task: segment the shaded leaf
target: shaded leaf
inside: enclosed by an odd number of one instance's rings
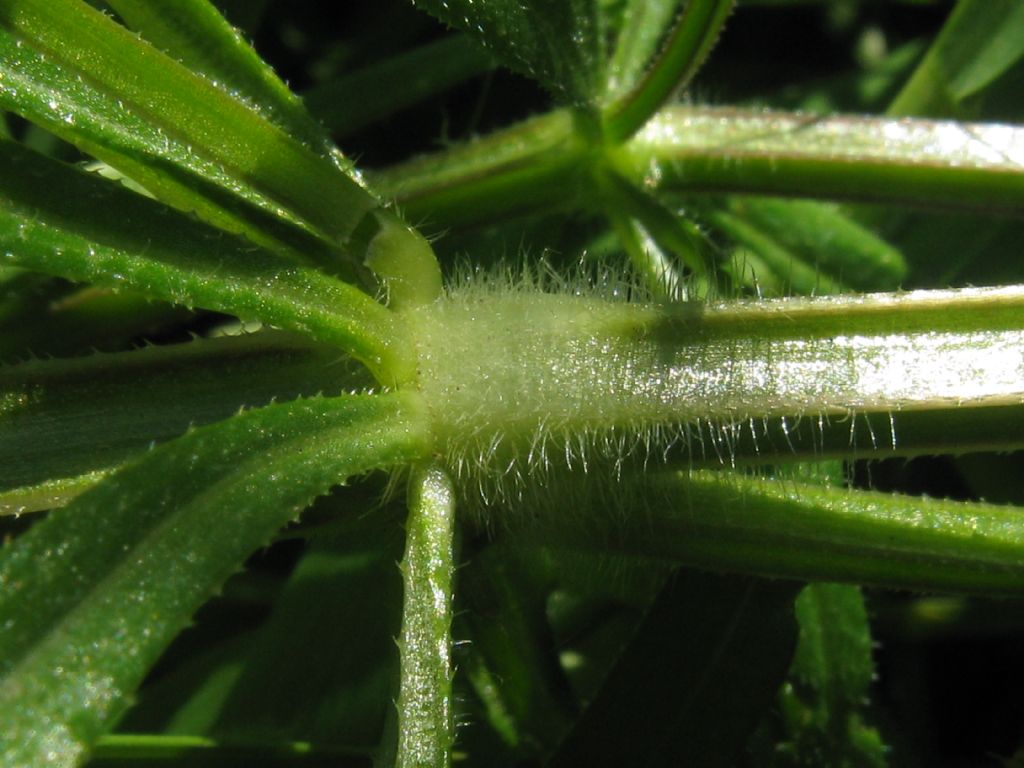
[[[305,768],[368,768],[372,763],[370,756],[353,751],[313,745],[305,742],[274,742],[258,741],[246,743],[230,744],[191,735],[124,734],[104,737],[97,747],[95,757],[88,762],[89,768],[118,768],[136,766],[143,763],[149,768],[278,768],[283,765]]]
[[[669,579],[597,695],[551,761],[550,766],[609,765],[658,766],[733,766],[741,755],[749,735],[772,702],[792,660],[796,634],[791,609],[797,585],[789,583],[760,581],[744,577],[681,572]]]
[[[401,585],[396,560],[400,551],[400,538],[395,534],[374,548],[355,542],[348,547],[315,545],[306,552],[277,601],[272,614],[246,655],[240,673],[210,732],[227,741],[274,739],[311,742],[326,745],[353,745],[376,748],[392,698],[392,685],[397,663],[393,640],[398,631]]]
[[[900,251],[833,206],[824,203],[758,198],[731,198],[728,202],[728,209],[759,229],[793,254],[794,258],[816,271],[826,274],[838,282],[860,290],[890,290],[901,286],[907,275],[907,265]]]
[[[812,581],[825,579],[883,586],[1021,596],[1024,592],[1024,516],[1016,507],[912,497],[795,482],[700,471],[691,473],[657,473],[631,478],[618,485],[584,484],[561,475],[558,498],[552,501],[558,508],[606,510],[579,519],[552,513],[535,530],[517,529],[516,535],[554,549],[584,549],[672,561],[682,565]]]
[[[959,0],[942,30],[909,80],[890,105],[890,114],[913,114],[943,116],[956,116],[964,111],[963,102],[989,85],[1024,56],[1024,6],[1016,0]]]
[[[567,683],[558,662],[554,640],[545,612],[547,592],[537,561],[524,562],[518,553],[499,548],[489,548],[477,554],[459,574],[459,600],[466,610],[456,616],[456,629],[469,643],[458,659],[460,669],[466,668],[477,694],[491,715],[492,726],[499,730],[506,743],[522,755],[545,755],[565,733],[575,714]]]
[[[414,0],[414,4],[448,24],[477,38],[495,53],[505,65],[540,82],[561,100],[580,105],[593,103],[600,95],[604,85],[607,30],[600,3],[596,0],[567,0],[563,2],[549,2],[545,0],[489,0],[485,2],[470,0]]]
[[[284,333],[266,332],[245,337],[223,338],[66,360],[33,361],[0,369],[0,463],[5,468],[0,481],[0,492],[114,467],[131,456],[185,432],[189,427],[229,418],[241,409],[322,393],[331,394],[369,383],[367,376],[351,369],[333,348],[313,344]],[[24,502],[18,510],[3,509],[11,500],[0,499],[0,512],[21,512],[41,508]]]
[[[493,57],[468,36],[452,35],[424,45],[400,55],[391,57],[337,79],[321,83],[303,93],[302,98],[308,109],[337,137],[346,136],[417,103],[440,93],[493,67]]]

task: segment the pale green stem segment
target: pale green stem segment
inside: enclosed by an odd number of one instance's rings
[[[406,549],[401,566],[404,581],[403,618],[400,641],[401,675],[398,702],[398,741],[396,765],[400,768],[441,768],[450,764],[454,730],[452,714],[452,673],[451,648],[452,588],[454,572],[454,492],[449,478],[439,466],[432,465],[415,468],[409,482],[409,508]]]
[[[719,303],[630,304],[600,299],[539,293],[475,294],[472,289],[412,314],[418,335],[420,388],[433,413],[437,437],[447,443],[456,464],[462,459],[489,464],[501,477],[558,463],[564,450],[583,458],[587,453],[563,448],[590,435],[617,455],[628,449],[664,449],[666,441],[689,442],[697,456],[723,448],[728,463],[728,445],[748,433],[756,441],[767,418],[841,419],[855,414],[1020,406],[1024,401],[1024,287]],[[722,444],[704,444],[701,426],[724,431]],[[487,314],[478,311],[482,295],[487,295]],[[883,437],[896,445],[898,434]]]
[[[666,190],[746,192],[764,194],[863,200],[874,202],[891,201],[1020,215],[1024,207],[1024,129],[1017,126],[848,116],[824,118],[818,116],[729,109],[674,107],[660,112],[623,149],[620,162],[633,167],[633,176],[651,187]]]

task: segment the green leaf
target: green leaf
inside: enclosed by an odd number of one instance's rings
[[[142,765],[164,768],[245,768],[279,768],[284,765],[299,768],[368,768],[372,763],[369,756],[352,751],[303,742],[272,742],[262,741],[233,744],[190,735],[134,734],[119,734],[103,737],[96,748],[94,757],[88,763],[89,768],[118,768]]]
[[[491,69],[494,64],[493,57],[468,36],[452,35],[378,62],[338,79],[321,83],[301,94],[305,105],[336,137],[344,137]]]
[[[565,0],[561,3],[542,0],[489,0],[485,2],[470,0],[414,0],[414,4],[448,24],[471,34],[494,52],[506,66],[538,81],[563,101],[579,105],[594,104],[604,88],[607,29],[599,0]]]
[[[425,452],[422,415],[408,396],[394,395],[304,400],[251,411],[223,423],[199,429],[156,450],[44,520],[3,550],[0,565],[0,709],[6,713],[0,752],[7,767],[75,766],[120,713],[150,666],[208,596],[252,552],[317,496],[354,474],[407,462]]]
[[[948,452],[951,448],[966,453],[1014,451],[1020,449],[1024,432],[1024,407],[1012,405],[987,408],[938,407],[919,411],[897,411],[870,413],[854,413],[847,417],[809,418],[805,415],[768,419],[743,429],[734,426],[716,433],[715,429],[698,430],[681,458],[684,465],[719,466],[726,462],[740,466],[759,466],[768,461],[775,463],[807,461],[845,460],[932,455]]]
[[[815,263],[806,264],[801,254],[793,251],[763,228],[730,211],[712,208],[704,213],[708,221],[727,235],[732,241],[755,254],[756,260],[750,270],[753,281],[761,293],[762,282],[766,277],[769,286],[777,285],[781,288],[766,293],[782,295],[800,294],[807,295],[822,295],[848,293],[846,287],[827,272],[820,271]],[[748,258],[745,251],[733,260]],[[765,267],[771,274],[765,275]]]
[[[554,548],[580,548],[672,561],[682,565],[793,579],[841,581],[880,586],[999,595],[1024,596],[1024,515],[1016,507],[912,497],[713,472],[653,473],[616,484],[591,483],[589,488],[560,475],[558,498],[548,501],[559,509],[590,509],[606,511],[577,519],[552,512],[537,530],[516,530],[517,536]]]
[[[606,99],[621,97],[631,90],[643,76],[660,50],[664,48],[666,36],[671,32],[681,13],[681,0],[626,0],[621,11],[622,16],[614,48],[608,64],[609,79],[606,88]]]
[[[229,232],[244,232],[249,238],[296,259],[311,260],[351,279],[366,278],[359,263],[362,255],[345,247],[362,219],[379,204],[354,178],[265,119],[258,110],[162,53],[79,0],[15,0],[0,10],[0,104],[79,146],[124,173],[170,205],[196,214]]]
[[[28,302],[4,318],[0,327],[0,362],[12,362],[50,355],[64,356],[79,353],[84,349],[107,351],[121,349],[129,342],[183,325],[194,317],[194,313],[180,306],[174,306],[133,292],[89,287],[82,288],[38,274],[32,274],[38,286],[36,295],[25,296]],[[48,293],[54,296],[48,303],[39,300]]]
[[[0,236],[1,262],[110,288],[124,287],[180,304],[224,311],[305,333],[346,349],[377,372],[389,368],[396,340],[393,314],[360,290],[315,270],[284,262],[269,253],[110,182],[6,142],[0,144]]]
[[[367,176],[374,188],[392,198],[410,220],[424,220],[431,228],[497,221],[525,212],[565,208],[581,198],[580,191],[592,184],[589,164],[593,159],[587,132],[593,129],[587,121],[567,110],[557,110],[442,152],[416,158]]]
[[[727,201],[728,210],[776,242],[802,264],[858,290],[890,290],[901,286],[907,275],[907,264],[899,251],[834,206],[817,202],[733,197]]]
[[[874,674],[870,629],[862,595],[856,586],[832,584],[812,584],[803,589],[796,601],[796,614],[801,629],[792,671],[793,685],[785,687],[781,694],[783,712],[789,732],[789,741],[778,746],[777,750],[791,760],[794,765],[807,765],[822,761],[861,766],[883,766],[887,764],[886,749],[877,731],[863,723],[861,718]]]
[[[664,587],[602,687],[550,763],[551,767],[594,765],[671,766],[734,766],[740,760],[749,734],[772,703],[790,665],[796,637],[792,608],[796,584],[764,581],[743,577],[681,572]]]
[[[734,4],[734,0],[688,0],[683,10],[677,16],[665,42],[654,57],[646,63],[642,78],[636,77],[635,70],[638,54],[652,46],[649,30],[639,31],[635,27],[649,24],[648,13],[658,22],[665,22],[665,2],[649,3],[642,0],[627,3],[625,27],[618,45],[626,45],[629,52],[620,58],[618,49],[612,63],[610,89],[616,97],[604,110],[605,132],[610,141],[618,143],[632,135],[664,104],[674,91],[685,86],[703,63],[714,44]],[[626,64],[625,71],[616,70],[615,64]],[[623,77],[626,88],[620,88],[617,81]],[[627,91],[618,95],[619,90]]]
[[[335,348],[308,343],[287,333],[265,332],[249,336],[195,341],[191,343],[64,360],[39,360],[0,369],[0,462],[4,467],[0,492],[111,468],[154,444],[182,435],[189,427],[226,419],[242,408],[365,386],[371,382],[340,359]],[[10,493],[0,496],[0,513],[30,511],[41,508],[26,499],[11,509],[16,494]]]
[[[913,115],[955,116],[965,111],[963,102],[983,89],[1024,57],[1024,7],[1016,0],[959,0],[948,20],[911,77],[890,105],[889,114]]]
[[[521,553],[498,547],[475,553],[459,574],[459,601],[465,610],[458,613],[455,624],[461,638],[469,641],[464,653],[470,658],[459,657],[459,669],[466,669],[477,693],[490,715],[492,726],[499,729],[504,740],[524,755],[546,754],[563,737],[574,717],[576,708],[568,693],[568,684],[557,660],[555,643],[546,615],[547,586],[539,562],[525,560]]]
[[[374,531],[378,541],[311,545],[277,600],[272,614],[246,655],[241,673],[210,732],[227,741],[286,739],[325,745],[353,745],[376,749],[391,699],[391,687],[398,660],[392,642],[398,631],[401,583],[395,563],[400,552],[399,530],[392,528],[386,532]]]
[[[127,24],[144,38],[191,69],[218,83],[236,98],[250,103],[271,122],[302,141],[312,150],[329,157],[337,152],[324,129],[308,114],[301,101],[277,76],[268,64],[262,60],[240,33],[218,11],[208,0],[175,0],[171,2],[151,2],[147,0],[111,0],[107,3]]]
[[[846,199],[968,209],[991,213],[1019,215],[1024,208],[1024,129],[1008,125],[855,117],[824,118],[789,113],[707,108],[676,107],[661,111],[621,152],[622,172],[662,191],[731,191],[761,194]]]
[[[710,270],[709,258],[701,247],[705,240],[696,227],[663,206],[659,201],[613,173],[597,174],[597,180],[606,199],[605,208],[607,215],[637,274],[642,276],[652,295],[678,298],[684,294],[680,266],[684,266],[699,278],[706,278]]]

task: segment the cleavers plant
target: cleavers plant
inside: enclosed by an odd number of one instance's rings
[[[988,608],[999,633],[1020,632],[1024,574],[1024,509],[974,499],[1022,502],[1020,481],[983,470],[1024,446],[1024,283],[1016,256],[1024,201],[1024,7],[1016,0],[960,0],[951,8],[842,3],[710,0],[414,0],[415,9],[383,4],[357,35],[318,30],[334,47],[321,54],[277,5],[203,0],[0,0],[0,361],[0,761],[4,767],[99,765],[831,765],[942,764],[921,720],[901,731],[896,714],[868,703],[875,668],[862,586],[902,635],[960,630]],[[817,78],[729,108],[679,99],[731,19],[825,19],[837,40],[857,41],[859,71]],[[465,82],[525,93],[517,119],[432,152],[386,126]],[[886,482],[895,458],[948,455],[969,489],[954,501]],[[263,28],[305,56],[310,88],[297,97],[246,40]],[[898,17],[942,22],[933,36],[889,46],[883,21]],[[473,121],[489,120],[494,94],[473,106]],[[727,84],[737,71],[711,61],[709,76]],[[360,171],[334,143],[368,154]],[[940,593],[945,597],[894,596],[890,590]]]

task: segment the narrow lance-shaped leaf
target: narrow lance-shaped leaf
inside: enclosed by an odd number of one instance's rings
[[[411,219],[424,219],[430,227],[488,222],[548,207],[562,208],[581,197],[580,190],[590,185],[589,164],[592,158],[588,137],[594,126],[580,126],[589,122],[567,110],[557,110],[440,153],[420,157],[368,175],[374,188],[391,197]]]
[[[550,588],[548,570],[535,560],[526,560],[521,552],[499,547],[490,547],[481,552],[474,552],[459,573],[459,599],[464,609],[456,615],[456,628],[460,641],[458,668],[467,671],[470,681],[487,712],[489,721],[507,743],[525,754],[546,752],[561,740],[575,716],[577,707],[556,654],[556,646],[546,611]]]
[[[259,111],[146,43],[101,13],[77,0],[18,0],[0,8],[0,105],[15,111],[115,167],[169,204],[195,213],[227,231],[244,233],[251,239],[297,260],[310,260],[351,280],[370,280],[361,264],[363,251],[350,240],[367,217],[390,217],[356,178],[268,121]]]
[[[954,208],[1020,216],[1024,210],[1024,129],[1005,124],[979,124],[862,117],[823,118],[793,113],[674,107],[662,111],[626,144],[605,151],[617,173],[657,194],[713,191],[890,202],[915,206]],[[471,224],[506,216],[595,204],[591,172],[594,127],[584,119],[565,112],[552,112],[480,139],[391,167],[371,175],[375,187],[395,198],[409,216],[426,219],[434,226]]]
[[[466,35],[448,36],[332,80],[318,84],[301,94],[305,105],[337,137],[343,137],[493,68],[495,59],[475,41]]]
[[[190,343],[68,359],[40,360],[0,368],[0,462],[0,515],[51,507],[56,499],[40,493],[34,486],[111,468],[153,445],[183,434],[189,427],[226,419],[241,408],[265,405],[272,401],[366,387],[371,382],[332,347],[310,343],[291,334],[264,332],[250,336],[196,341]]]
[[[783,687],[779,697],[788,739],[777,748],[796,764],[808,764],[821,761],[830,755],[839,755],[851,765],[882,766],[887,765],[886,748],[877,730],[863,723],[862,714],[868,700],[868,690],[874,676],[870,627],[863,597],[858,586],[837,584],[810,584],[802,590],[795,604],[800,634],[791,674],[792,683]]]
[[[705,768],[733,766],[741,758],[749,735],[772,702],[790,664],[796,637],[792,607],[797,585],[738,576],[681,572],[671,576],[597,694],[549,764],[554,768],[588,765],[696,766]]]
[[[175,306],[129,291],[121,291],[90,286],[80,287],[33,272],[41,288],[39,295],[52,291],[55,299],[44,303],[38,294],[5,319],[0,327],[0,362],[13,363],[38,357],[70,355],[85,349],[105,350],[120,349],[133,340],[154,335],[184,325],[194,318],[194,313],[185,307]]]
[[[131,733],[105,736],[99,742],[88,764],[90,768],[130,768],[139,764],[158,765],[164,768],[187,768],[195,766],[215,766],[219,768],[326,768],[368,768],[373,764],[370,755],[334,746],[311,744],[307,742],[269,742],[225,743],[221,740],[189,735],[141,734]]]
[[[1,551],[0,562],[0,709],[5,715],[0,751],[8,768],[78,765],[96,739],[113,723],[150,666],[211,592],[253,551],[320,494],[354,474],[407,462],[425,453],[423,417],[414,399],[397,395],[321,398],[270,406],[194,432],[159,449],[49,517]]]
[[[604,110],[604,127],[608,139],[613,142],[621,142],[633,134],[662,106],[675,90],[682,87],[692,78],[712,48],[734,4],[734,0],[687,0],[684,9],[678,15],[662,47],[649,63],[646,70],[631,89],[615,98]],[[629,27],[639,22],[633,7],[647,5],[644,1],[627,3],[627,26],[623,33],[629,41],[636,33]],[[612,77],[619,73],[612,71]]]
[[[590,104],[601,94],[605,69],[605,20],[601,3],[596,0],[570,0],[555,3],[544,0],[495,0],[483,3],[472,0],[414,0],[414,4],[445,22],[474,36],[497,54],[505,65],[540,82],[562,100],[580,105]]]
[[[622,162],[631,165],[635,176],[662,190],[729,191],[791,196],[837,198],[966,209],[1020,216],[1024,210],[1024,129],[1014,126],[863,117],[824,118],[797,114],[677,107],[662,111],[623,149]]]
[[[1024,56],[1024,6],[1016,0],[960,0],[914,73],[890,105],[889,114],[912,115],[952,116],[964,110],[962,103],[1001,75]]]
[[[562,514],[546,515],[547,525],[517,532],[547,547],[594,550],[649,557],[704,568],[812,581],[831,580],[889,587],[1024,596],[1024,515],[1017,507],[910,497],[779,480],[698,471],[642,475],[619,484],[590,482],[589,486],[566,478],[560,486],[559,508],[605,509],[605,513],[576,518]]]
[[[614,173],[600,173],[596,176],[605,197],[606,213],[636,272],[642,276],[652,294],[680,298],[683,292],[681,267],[686,266],[695,277],[706,282],[710,267],[709,260],[701,248],[704,238],[695,227],[681,216],[674,214],[653,197]]]
[[[391,688],[397,662],[394,643],[400,621],[401,579],[395,564],[401,550],[400,526],[394,525],[384,531],[374,528],[375,541],[360,541],[339,535],[333,546],[312,542],[276,601],[272,614],[245,651],[240,673],[209,732],[227,741],[256,741],[270,737],[376,748],[392,697]]]
[[[250,102],[269,120],[301,140],[314,151],[330,156],[337,152],[324,129],[308,114],[302,102],[258,55],[238,30],[233,27],[209,0],[181,0],[150,2],[146,0],[112,0],[108,4],[129,26],[155,45],[190,68],[219,83],[236,97]]]
[[[751,270],[753,281],[760,287],[762,281],[781,286],[777,293],[781,295],[801,294],[808,295],[820,295],[848,293],[846,287],[828,272],[821,271],[815,263],[808,264],[795,252],[756,224],[735,213],[712,206],[704,214],[707,221],[726,234],[734,243],[753,252],[757,260]],[[748,257],[745,251],[733,259],[742,261]],[[769,287],[768,294],[772,295],[773,291]],[[765,275],[765,267],[771,274]]]
[[[743,422],[736,421],[695,426],[674,452],[683,466],[757,466],[766,463],[919,456],[949,453],[959,454],[1014,451],[1024,446],[1024,407],[1013,405],[975,408],[945,405],[924,410],[853,412],[841,416],[800,415]]]
[[[859,290],[884,290],[899,287],[907,276],[907,266],[903,256],[897,249],[845,214],[835,206],[818,202],[747,197],[731,197],[726,202],[727,209],[770,237],[792,253],[803,263]]]
[[[608,61],[608,80],[606,84],[606,99],[622,96],[635,87],[651,64],[659,50],[664,46],[666,36],[670,33],[680,13],[682,3],[678,0],[634,0],[623,4],[621,20],[613,51]]]
[[[397,340],[393,314],[360,290],[316,270],[284,262],[265,251],[112,183],[36,154],[14,143],[1,143],[0,152],[0,258],[3,263],[112,288],[125,287],[172,302],[228,312],[304,333],[344,348],[386,378],[403,366],[394,367]]]
[[[606,184],[607,192],[606,215],[636,274],[640,276],[643,283],[653,296],[678,297],[682,290],[682,272],[673,252],[657,241],[646,226],[649,222],[630,214],[626,205],[621,205],[622,195],[612,184]],[[692,255],[692,248],[681,252],[686,255]],[[687,245],[681,236],[676,242]]]

